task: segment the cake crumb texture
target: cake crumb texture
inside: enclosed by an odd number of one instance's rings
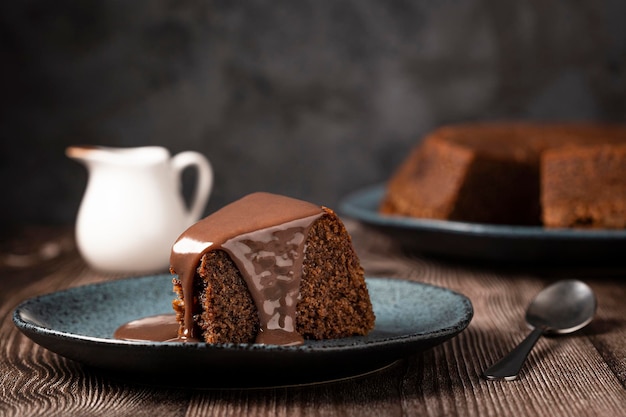
[[[549,150],[542,155],[542,187],[543,223],[549,227],[626,228],[626,144],[620,145],[574,146]]]

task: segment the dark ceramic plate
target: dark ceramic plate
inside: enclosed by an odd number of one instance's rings
[[[385,367],[404,357],[437,345],[455,336],[467,327],[473,315],[472,303],[464,296],[443,288],[402,280],[379,278],[366,278],[376,317],[376,328],[367,336],[324,341],[307,341],[304,345],[292,347],[246,344],[228,344],[131,342],[112,339],[113,333],[120,325],[138,318],[171,312],[171,275],[157,275],[122,280],[74,288],[30,299],[20,304],[14,312],[14,322],[21,331],[35,342],[61,355],[118,376],[172,386],[190,386],[200,388],[255,388],[307,384],[340,379],[363,374]]]
[[[385,191],[384,185],[377,185],[356,192],[343,199],[339,205],[339,212],[393,236],[408,248],[431,255],[473,261],[529,263],[534,264],[618,264],[626,262],[626,230],[574,229],[549,229],[541,227],[498,225],[411,218],[407,217],[381,215],[377,210]]]

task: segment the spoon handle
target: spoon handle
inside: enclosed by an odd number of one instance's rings
[[[483,372],[483,377],[490,380],[504,379],[509,381],[516,379],[528,355],[536,343],[543,333],[544,329],[540,327],[535,327],[532,332],[507,355],[499,361]]]

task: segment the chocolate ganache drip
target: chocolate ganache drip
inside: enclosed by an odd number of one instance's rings
[[[311,224],[324,213],[322,208],[316,205],[287,197],[266,193],[253,193],[221,209],[193,225],[182,234],[173,245],[170,262],[174,272],[178,274],[183,291],[184,311],[184,323],[180,338],[184,340],[198,340],[200,336],[194,334],[193,311],[193,286],[197,268],[203,255],[208,251],[222,249],[229,254],[239,269],[247,285],[259,314],[260,328],[256,343],[289,345],[302,343],[303,339],[295,329],[295,315],[299,292],[306,237]]]

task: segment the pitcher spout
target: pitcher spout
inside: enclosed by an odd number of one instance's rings
[[[94,151],[98,151],[100,147],[85,145],[87,146],[78,145],[67,147],[65,152],[66,156],[72,159],[79,161],[86,161],[91,158]]]
[[[170,156],[167,149],[159,146],[149,146],[130,148],[117,148],[101,146],[85,145],[76,145],[66,148],[66,156],[77,161],[84,163],[97,162],[117,164],[151,164],[167,160]]]

